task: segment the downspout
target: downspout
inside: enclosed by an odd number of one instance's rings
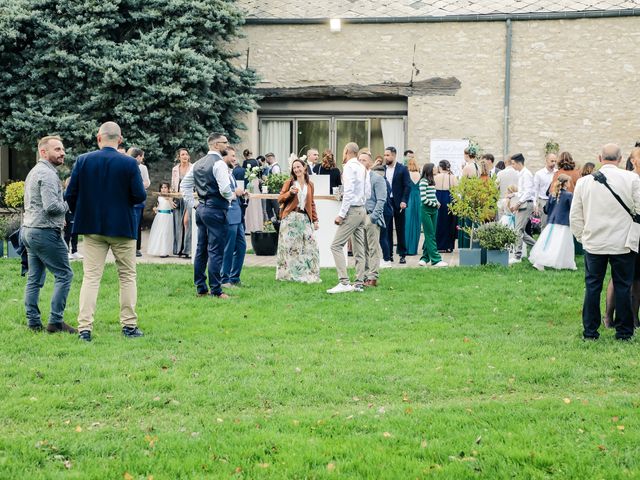
[[[505,64],[505,88],[504,97],[503,142],[503,158],[506,159],[509,151],[509,136],[510,106],[511,61],[512,39],[512,23],[510,17],[506,21],[506,41]]]

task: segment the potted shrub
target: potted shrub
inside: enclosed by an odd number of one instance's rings
[[[10,257],[15,258],[19,257],[15,250],[15,245],[8,241],[9,237],[20,228],[24,203],[24,181],[17,181],[6,184],[4,191],[4,204],[7,208],[16,212],[14,215],[9,216],[4,227],[3,239],[7,240],[7,256]]]
[[[276,195],[280,194],[282,187],[286,181],[290,178],[290,174],[280,173],[278,174],[271,174],[264,179],[264,183],[268,188],[269,193],[276,194]]]
[[[497,222],[492,222],[481,225],[477,230],[476,236],[481,247],[486,249],[486,263],[508,266],[509,254],[507,248],[515,243],[517,238],[515,231],[511,228]]]
[[[278,235],[272,222],[270,221],[265,221],[263,231],[255,231],[251,232],[251,242],[255,255],[262,256],[272,256],[276,254],[278,242]]]
[[[468,224],[460,227],[470,237],[470,245],[469,249],[459,248],[459,255],[460,265],[478,265],[483,263],[484,258],[483,251],[478,245],[474,243],[476,230],[483,223],[495,218],[499,193],[498,189],[493,179],[468,178],[464,177],[457,186],[451,188],[452,201],[449,205],[450,211]]]

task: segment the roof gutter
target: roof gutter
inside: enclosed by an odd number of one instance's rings
[[[611,18],[640,16],[640,9],[620,9],[616,10],[594,10],[570,12],[549,12],[502,14],[430,16],[400,17],[368,17],[340,18],[345,23],[356,24],[440,23],[453,22],[503,22],[507,20],[516,21],[547,20],[568,20],[592,18]],[[310,25],[325,24],[329,22],[329,18],[259,18],[247,17],[244,22],[248,25]]]

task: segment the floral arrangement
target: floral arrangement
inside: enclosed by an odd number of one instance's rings
[[[491,250],[503,250],[515,243],[517,238],[514,230],[507,226],[497,222],[489,222],[478,227],[477,230],[476,235],[481,247]]]
[[[482,149],[481,149],[479,144],[475,139],[471,138],[470,137],[468,148],[470,155],[474,156],[477,158],[481,155]]]
[[[245,173],[245,179],[247,180],[247,184],[252,182],[256,179],[260,179],[262,175],[262,169],[259,165],[254,167],[246,168]]]
[[[273,221],[265,221],[263,225],[263,227],[262,231],[265,232],[275,232],[275,228],[272,222]]]
[[[24,205],[24,189],[25,185],[24,181],[18,181],[6,185],[4,200],[4,202],[8,207],[16,209],[21,209]]]

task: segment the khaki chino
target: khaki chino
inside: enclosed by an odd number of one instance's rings
[[[114,256],[120,284],[120,322],[122,327],[137,327],[137,316],[135,310],[137,298],[136,271],[136,239],[89,234],[84,236],[84,254],[83,269],[84,275],[80,294],[78,324],[78,331],[92,331],[94,317],[99,289],[107,254],[110,248]]]
[[[346,260],[343,249],[353,234],[352,248],[355,261],[356,271],[356,279],[355,284],[361,284],[364,282],[365,268],[365,259],[364,232],[365,220],[367,216],[364,206],[353,206],[349,208],[346,216],[343,221],[339,226],[334,238],[331,248],[338,276],[341,283],[345,284],[349,283]]]

